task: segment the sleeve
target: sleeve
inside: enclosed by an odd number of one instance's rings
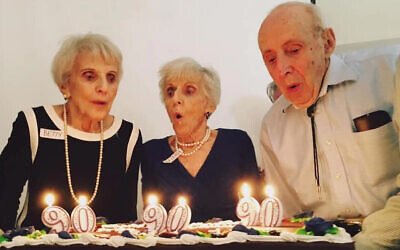
[[[381,248],[378,249],[390,247],[390,249],[400,247],[400,229],[399,225],[400,219],[400,194],[398,194],[388,199],[388,200],[384,208],[373,213],[366,218],[363,223],[362,228],[362,232],[356,236],[356,249],[365,249],[365,246],[376,245]],[[397,176],[398,180],[400,180],[400,175]]]
[[[253,195],[257,200],[263,199],[262,191],[265,184],[264,183],[261,177],[261,174],[259,170],[256,158],[254,147],[250,137],[247,133],[243,131],[243,135],[241,141],[242,149],[241,164],[243,173],[242,174],[245,179],[251,182],[254,189]]]
[[[147,142],[144,146],[144,155],[141,167],[142,179],[142,193],[144,204],[146,198],[149,193],[153,193],[154,192],[158,194],[160,193],[160,191],[157,185],[156,177],[154,173],[154,168],[152,159],[150,154],[151,150],[150,147],[152,146],[148,143]]]
[[[274,152],[271,144],[270,139],[266,125],[265,126],[266,121],[264,119],[262,126],[260,137],[260,152],[262,160],[262,164],[261,166],[265,173],[265,180],[267,185],[271,185],[274,189],[276,198],[277,197],[280,199],[283,205],[283,217],[291,217],[296,214],[303,212],[299,198],[296,193],[294,189],[292,188],[284,177],[283,171],[279,163],[278,158]]]
[[[122,206],[128,210],[125,213],[121,213],[121,217],[118,219],[120,223],[121,222],[135,221],[137,218],[137,197],[138,177],[139,169],[143,155],[143,150],[142,135],[139,129],[139,134],[136,143],[134,147],[129,166],[125,175],[124,188],[125,192],[121,193],[122,197],[121,198],[123,203],[125,204]]]
[[[7,144],[2,152],[0,156],[0,228],[4,231],[15,227],[15,223],[19,204],[19,198],[30,173],[32,165],[29,130],[27,122],[24,113],[20,112],[17,118],[13,124],[12,132]]]

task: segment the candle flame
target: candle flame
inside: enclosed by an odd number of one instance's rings
[[[148,203],[151,205],[156,205],[158,203],[158,199],[156,195],[149,195],[148,198]]]
[[[183,197],[179,197],[178,200],[178,204],[183,205],[187,204],[186,203],[186,199]]]
[[[55,200],[55,198],[53,194],[50,193],[45,196],[45,201],[48,206],[52,206]]]
[[[265,193],[266,195],[271,197],[274,196],[274,188],[272,186],[268,185],[265,187]]]
[[[246,197],[249,197],[251,194],[250,186],[246,183],[245,182],[242,186],[241,190],[242,194]]]
[[[79,203],[81,206],[85,206],[87,203],[87,197],[83,195],[82,194],[79,198]]]

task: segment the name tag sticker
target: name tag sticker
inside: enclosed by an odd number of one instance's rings
[[[64,132],[60,130],[53,130],[41,128],[40,131],[40,137],[45,138],[52,139],[63,140],[64,138]]]

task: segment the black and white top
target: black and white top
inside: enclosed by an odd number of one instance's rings
[[[24,226],[34,225],[37,229],[44,228],[41,219],[41,213],[46,206],[44,200],[45,194],[52,192],[56,198],[54,205],[61,206],[70,213],[77,204],[73,199],[69,190],[66,171],[64,139],[64,125],[52,106],[34,108],[24,112],[20,112],[13,126],[12,133],[6,146],[0,156],[0,226],[3,230],[15,227],[16,219]],[[138,171],[142,156],[142,138],[140,130],[131,123],[121,119],[115,118],[111,127],[104,131],[104,138],[103,161],[99,186],[96,198],[90,205],[97,215],[106,217],[110,222],[125,222],[137,219],[136,207]],[[94,191],[98,166],[100,143],[100,135],[96,133],[86,133],[68,126],[68,142],[72,185],[76,195],[85,194],[89,199]],[[20,195],[27,180],[28,182],[28,194],[21,219],[17,217]]]

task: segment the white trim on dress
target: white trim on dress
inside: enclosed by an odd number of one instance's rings
[[[68,126],[68,136],[70,136],[81,140],[88,141],[99,141],[100,137],[99,133],[90,133],[82,131],[81,131],[70,126]],[[63,120],[59,117],[54,108],[55,107],[51,105],[47,105],[43,107],[50,118],[59,130],[63,133],[64,129],[64,124]],[[106,129],[104,132],[104,140],[105,140],[112,137],[120,128],[122,123],[122,119],[114,116],[114,120],[113,123],[110,128]]]
[[[126,163],[126,172],[128,171],[130,164],[130,163],[132,156],[133,150],[136,144],[139,134],[139,130],[133,123],[133,126],[130,138],[128,144],[127,148]]]

